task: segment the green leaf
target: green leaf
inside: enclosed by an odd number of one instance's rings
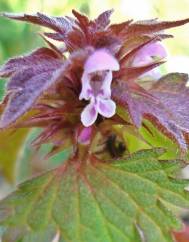
[[[177,143],[163,133],[162,130],[157,127],[154,126],[149,120],[145,119],[143,119],[143,124],[140,128],[135,130],[135,128],[131,126],[122,127],[119,127],[119,132],[123,135],[128,151],[131,153],[138,151],[142,149],[148,149],[153,148],[162,147],[166,150],[161,157],[163,159],[176,159],[181,157],[181,151]],[[126,122],[130,122],[128,115],[129,114],[120,108],[118,110],[120,115]]]
[[[148,141],[148,145],[149,144],[153,147],[162,147],[166,149],[166,151],[161,158],[166,159],[175,159],[180,157],[181,156],[181,152],[177,143],[166,136],[161,132],[161,130],[154,126],[150,121],[146,120],[143,121],[144,125],[145,123],[145,128],[143,125],[140,129],[140,132],[144,139]]]
[[[5,177],[7,178],[9,182],[14,182],[15,180],[15,176],[16,162],[19,155],[21,151],[27,135],[29,131],[29,129],[20,129],[16,130],[4,130],[0,131],[0,169]]]
[[[158,160],[158,157],[163,153],[162,149],[155,149],[153,150],[145,150],[137,152],[130,156],[112,163],[102,163],[94,160],[81,163],[75,160],[68,161],[60,167],[43,175],[21,184],[15,192],[11,194],[0,203],[0,216],[1,226],[7,228],[2,241],[21,242],[38,242],[49,241],[59,233],[60,237],[60,242],[139,242],[143,236],[147,242],[172,242],[171,230],[181,228],[181,224],[173,214],[169,207],[173,206],[180,207],[189,208],[189,194],[184,190],[188,182],[175,177],[180,168],[179,161],[168,161]],[[16,231],[16,237],[11,240],[4,239],[6,234],[11,235],[12,231]]]

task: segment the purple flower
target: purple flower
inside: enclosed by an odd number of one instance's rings
[[[112,71],[119,71],[119,64],[117,60],[110,54],[109,54],[107,50],[103,49],[99,49],[94,52],[87,60],[84,66],[84,71],[82,77],[82,89],[79,98],[80,100],[84,99],[90,101],[88,105],[84,109],[81,114],[81,120],[84,126],[87,127],[91,126],[97,119],[98,113],[107,118],[111,117],[115,114],[116,108],[116,104],[111,98],[111,89],[112,75]]]
[[[152,43],[145,46],[140,50],[134,58],[132,64],[133,67],[137,67],[147,65],[154,62],[154,61],[158,61],[167,57],[168,54],[166,49],[163,44],[159,41]],[[160,74],[159,70],[155,69],[154,69],[142,75],[143,77],[146,76],[151,76],[156,79],[159,79],[160,75]]]

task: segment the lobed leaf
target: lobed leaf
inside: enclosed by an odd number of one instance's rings
[[[163,153],[163,149],[144,150],[110,164],[90,161],[86,166],[83,162],[82,167],[78,168],[78,161],[72,160],[60,167],[43,175],[21,184],[16,191],[0,202],[0,215],[1,225],[7,228],[4,234],[2,242],[6,242],[5,235],[17,230],[17,237],[10,242],[19,241],[35,241],[44,242],[40,237],[42,233],[48,235],[49,228],[52,228],[49,237],[44,239],[48,241],[59,232],[61,242],[97,242],[124,242],[142,241],[142,238],[149,242],[169,242],[174,241],[170,232],[173,229],[179,229],[181,224],[168,208],[168,204],[188,208],[189,206],[189,194],[184,190],[188,181],[173,178],[175,174],[180,168],[179,162],[161,161],[157,158]]]
[[[63,41],[66,45],[67,50],[71,52],[80,48],[86,47],[88,45],[92,45],[98,48],[101,47],[108,46],[108,40],[113,39],[118,48],[120,43],[124,43],[128,39],[131,43],[134,38],[141,36],[150,37],[157,37],[161,39],[169,37],[171,36],[161,32],[165,29],[176,27],[188,23],[189,19],[185,19],[176,21],[159,21],[156,19],[141,21],[134,22],[131,20],[126,21],[122,23],[110,25],[110,17],[113,11],[114,10],[109,10],[102,13],[94,20],[89,20],[88,17],[80,13],[75,10],[71,11],[76,18],[66,17],[56,17],[48,16],[42,13],[30,14],[20,14],[4,13],[3,16],[13,19],[32,23],[47,27],[55,31],[55,33],[43,33],[48,37],[59,41]],[[102,42],[100,46],[98,42]]]
[[[62,60],[61,60],[59,55],[52,50],[47,48],[40,48],[29,55],[9,60],[0,70],[0,76],[7,77],[11,77],[7,85],[7,88],[10,93],[8,103],[2,115],[0,123],[0,127],[2,128],[11,124],[14,122],[27,111],[28,111],[40,95],[61,78],[62,74],[65,70],[66,66]]]
[[[57,59],[57,55],[53,50],[46,48],[39,48],[31,53],[31,54],[20,57],[18,57],[8,60],[8,62],[1,67],[0,70],[0,76],[3,77],[9,77],[13,75],[14,73],[26,68],[37,66],[39,65],[39,66],[44,68],[48,61],[54,61]]]
[[[112,14],[114,10],[113,9],[105,11],[98,16],[94,21],[95,28],[99,30],[102,30],[106,28],[110,23],[110,17]]]
[[[18,14],[8,13],[4,13],[3,16],[8,17],[8,18],[17,20],[24,21],[35,24],[50,28],[53,30],[64,33],[71,29],[72,27],[68,19],[62,17],[58,17],[48,16],[39,12],[35,14]]]
[[[188,75],[181,73],[170,73],[162,78],[153,85],[151,89],[147,93],[142,90],[140,94],[140,87],[136,85],[133,87],[137,90],[132,95],[129,90],[130,87],[133,88],[131,84],[122,83],[120,87],[116,87],[117,90],[113,92],[113,97],[123,106],[128,107],[131,117],[135,125],[138,127],[141,125],[142,119],[144,117],[148,119],[159,127],[161,131],[171,138],[176,139],[179,144],[182,148],[186,150],[187,148],[186,139],[185,141],[184,132],[189,132],[188,112],[189,94],[189,90],[186,86],[188,79]]]
[[[143,34],[143,35],[148,34],[159,32],[166,29],[172,28],[183,25],[187,23],[189,23],[189,18],[186,19],[174,21],[159,21],[156,19],[139,21],[134,23],[130,23],[132,24],[128,27],[127,32],[127,33],[131,36],[129,37],[138,35]]]
[[[174,114],[174,119],[178,127],[187,132],[189,132],[189,122],[188,118],[189,112],[188,108],[189,102],[189,90],[187,86],[186,85],[188,81],[188,75],[183,73],[171,73],[161,78],[158,82],[154,84],[151,90],[152,94],[159,99],[172,115],[173,116]]]
[[[138,67],[126,67],[121,70],[121,75],[124,76],[122,79],[128,81],[133,81],[140,77],[143,74],[155,68],[164,63],[164,61],[160,61],[158,62],[150,63],[150,64]]]
[[[76,17],[79,22],[79,26],[85,31],[87,27],[88,27],[90,22],[87,16],[84,15],[80,13],[75,10],[72,10],[73,15]]]

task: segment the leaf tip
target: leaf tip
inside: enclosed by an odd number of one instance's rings
[[[162,155],[166,152],[166,149],[161,147],[156,147],[158,148],[154,148],[153,151],[156,155],[157,154],[158,157]]]

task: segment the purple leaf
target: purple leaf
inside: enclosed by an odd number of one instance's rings
[[[187,74],[179,73],[172,73],[167,75],[162,78],[156,83],[152,86],[151,93],[161,101],[166,109],[171,113],[173,121],[174,121],[179,128],[187,132],[189,132],[189,100],[189,88],[185,86],[188,80],[188,76]]]
[[[94,21],[95,28],[98,30],[104,30],[110,23],[110,17],[112,14],[114,10],[112,9],[110,10],[105,11],[98,16]]]
[[[130,91],[128,86],[126,82],[124,82],[114,88],[113,88],[112,92],[112,96],[115,101],[116,99],[116,103],[117,103],[125,109],[128,109],[129,112],[132,120],[135,126],[140,127],[142,118],[141,115],[140,111],[139,111],[138,107],[135,103],[133,97],[132,99],[132,94]]]
[[[175,138],[181,147],[186,150],[188,148],[187,147],[182,130],[179,126],[177,121],[176,118],[176,114],[174,117],[174,111],[170,110],[168,109],[170,108],[165,107],[163,102],[156,103],[149,100],[150,99],[135,96],[134,102],[137,107],[138,107],[141,117],[145,117],[149,119],[154,123],[160,128],[160,130],[164,128],[168,133],[170,137],[170,135]]]
[[[155,68],[164,63],[164,61],[160,61],[158,62],[157,62],[150,64],[138,67],[126,67],[121,69],[120,72],[121,73],[116,74],[119,76],[120,75],[122,76],[122,80],[128,81],[131,80],[135,80],[140,76],[145,73]]]
[[[131,36],[143,34],[147,34],[159,32],[166,29],[175,27],[183,25],[187,23],[189,23],[189,18],[185,19],[176,21],[164,21],[150,20],[138,22],[136,22],[132,24],[130,24],[127,30],[127,35],[128,33],[129,37]]]
[[[183,132],[189,132],[189,108],[188,110],[189,102],[189,88],[185,86],[188,79],[188,75],[180,73],[172,73],[163,77],[153,85],[154,86],[149,90],[149,94],[153,95],[156,98],[152,99],[141,95],[134,95],[132,90],[128,86],[127,91],[121,85],[117,92],[113,91],[113,98],[123,107],[127,107],[133,121],[136,126],[140,125],[143,117],[150,119],[154,123],[160,127],[160,129],[165,128],[168,133],[169,137],[175,138],[183,149],[187,149],[187,147]]]
[[[25,85],[21,88],[11,94],[9,101],[1,118],[0,123],[0,128],[4,128],[14,122],[27,111],[31,108],[33,104],[40,95],[45,91],[53,84],[58,81],[65,70],[65,66],[63,64],[58,70],[43,72],[36,75],[32,75],[34,76],[32,77],[29,75],[27,80],[25,80]]]
[[[86,30],[86,29],[88,26],[90,21],[89,21],[88,17],[80,13],[75,10],[72,10],[73,15],[76,17],[79,22],[79,26],[84,30]]]
[[[54,40],[61,41],[65,41],[66,39],[66,38],[65,34],[61,33],[47,33],[45,32],[44,34],[45,36]]]
[[[0,77],[7,77],[11,76],[15,72],[22,70],[20,69],[28,68],[32,66],[40,65],[44,64],[45,66],[47,61],[48,62],[56,60],[58,58],[57,53],[56,53],[52,50],[48,48],[39,48],[31,53],[31,54],[24,56],[11,59],[5,64],[0,68]]]
[[[71,23],[66,18],[60,17],[54,17],[48,16],[44,14],[40,13],[34,14],[20,14],[4,13],[3,15],[8,18],[17,20],[24,21],[39,25],[50,28],[58,32],[69,32],[72,27]]]
[[[118,24],[113,24],[109,26],[109,28],[115,35],[119,35],[119,34],[123,32],[121,31],[126,31],[129,26],[133,20],[129,20]]]
[[[7,88],[10,92],[9,101],[5,109],[1,118],[0,125],[1,128],[5,127],[9,125],[14,122],[29,109],[33,106],[32,105],[41,94],[45,91],[54,83],[59,79],[64,71],[66,66],[60,58],[59,60],[52,50],[46,48],[42,48],[34,52],[30,55],[24,57],[12,59],[5,64],[1,71],[2,74],[6,74],[6,76],[12,76],[8,83]]]
[[[57,47],[52,43],[48,40],[47,39],[43,34],[39,34],[42,38],[52,50],[54,50],[59,57],[61,58],[62,56],[63,51],[64,53],[63,49],[60,49]]]

